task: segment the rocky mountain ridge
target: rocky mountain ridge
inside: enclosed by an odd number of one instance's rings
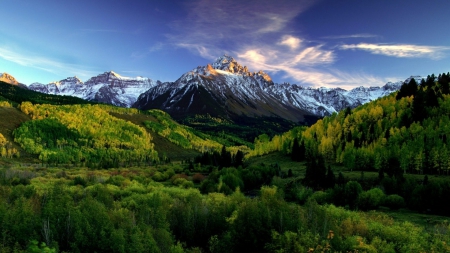
[[[91,101],[110,104],[123,107],[130,107],[135,102],[139,95],[158,84],[158,83],[149,78],[139,77],[132,78],[128,77],[124,77],[112,71],[109,71],[91,78],[84,83],[77,77],[69,77],[60,81],[52,82],[48,84],[34,83],[28,86],[29,89],[44,93],[58,95],[68,95],[82,98]]]
[[[34,83],[28,86],[29,89],[50,94],[76,96],[87,100],[111,104],[124,107],[135,107],[141,109],[151,109],[155,108],[165,110],[173,115],[182,117],[193,114],[207,114],[229,118],[244,116],[253,117],[279,117],[296,122],[303,121],[305,116],[309,115],[323,117],[348,107],[352,108],[397,91],[404,82],[388,83],[381,87],[358,87],[348,91],[340,88],[319,88],[303,87],[299,85],[286,83],[277,84],[273,82],[270,76],[263,71],[252,72],[245,66],[240,65],[234,58],[224,55],[212,63],[198,67],[184,74],[174,82],[162,82],[142,77],[124,77],[112,71],[106,72],[91,78],[85,82],[76,77],[70,77],[60,81],[47,84]],[[420,81],[421,77],[415,76],[416,81]]]
[[[133,106],[142,109],[158,108],[175,115],[196,114],[209,114],[214,115],[218,112],[230,116],[238,116],[243,115],[252,117],[259,116],[280,117],[297,122],[303,120],[305,115],[325,116],[348,107],[352,108],[389,94],[399,89],[404,82],[388,83],[381,87],[358,87],[349,91],[339,88],[317,88],[303,87],[298,85],[285,83],[281,84],[275,84],[267,73],[262,71],[256,72],[250,72],[247,67],[240,65],[231,57],[226,55],[217,59],[214,63],[198,67],[184,74],[174,82],[163,83],[152,88],[140,96]],[[200,105],[210,105],[205,107]]]

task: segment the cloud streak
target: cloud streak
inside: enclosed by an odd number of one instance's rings
[[[188,14],[186,18],[175,21],[169,25],[175,31],[167,36],[170,42],[175,46],[188,49],[203,56],[212,56],[217,57],[225,53],[223,48],[240,48],[267,39],[268,35],[272,36],[278,34],[277,39],[283,35],[289,22],[310,6],[313,2],[308,0],[275,2],[271,0],[223,1],[198,0],[193,1],[186,5]]]
[[[304,64],[317,58],[316,56],[302,59],[305,61],[301,67],[293,63],[298,56],[289,57],[288,55],[273,57],[274,56],[265,57],[268,55],[278,54],[280,52],[262,48],[250,50],[237,54],[239,61],[250,68],[257,69],[262,69],[269,72],[276,73],[283,73],[287,77],[293,78],[298,82],[307,86],[322,87],[338,87],[346,89],[351,89],[358,86],[380,86],[384,84],[389,80],[361,73],[346,73],[335,69],[329,68],[325,70],[309,66]],[[324,62],[328,61],[333,62],[333,56],[331,51],[327,52],[324,51],[323,55],[320,59]],[[309,50],[303,50],[303,52],[307,52]]]
[[[29,53],[20,53],[16,50],[4,46],[0,46],[0,57],[6,60],[23,66],[30,67],[41,70],[58,75],[62,73],[71,73],[68,75],[76,75],[82,78],[88,78],[94,76],[97,72],[87,70],[83,67],[75,64],[69,64],[58,61],[52,59]]]
[[[376,54],[394,57],[403,58],[428,58],[436,60],[443,58],[445,55],[444,51],[450,50],[450,47],[436,46],[426,46],[407,44],[378,44],[361,43],[357,44],[353,44],[341,45],[339,48],[342,50],[362,50],[367,51],[373,54]]]
[[[366,33],[363,33],[359,34],[354,34],[346,35],[328,36],[323,37],[321,38],[328,39],[344,39],[361,38],[375,38],[380,37],[380,36],[372,34]]]

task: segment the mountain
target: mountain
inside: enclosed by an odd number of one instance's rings
[[[403,82],[389,83],[382,87],[359,87],[349,91],[338,88],[307,88],[292,84],[275,84],[269,75],[263,71],[255,72],[250,72],[247,67],[240,65],[232,57],[224,55],[211,64],[196,68],[184,74],[174,82],[160,83],[140,96],[133,106],[140,109],[161,109],[168,112],[176,118],[192,114],[209,114],[213,116],[224,116],[231,119],[242,116],[255,117],[279,117],[296,122],[303,122],[308,115],[315,116],[325,116],[348,107],[353,108],[398,90]]]
[[[150,109],[154,108],[161,109],[168,112],[176,118],[182,116],[200,114],[208,114],[212,116],[219,116],[232,119],[240,116],[261,117],[271,117],[275,116],[285,118],[294,121],[299,121],[303,120],[303,116],[311,114],[301,108],[296,108],[285,104],[266,91],[269,87],[274,85],[269,75],[261,71],[257,72],[249,72],[247,68],[240,65],[231,57],[224,56],[218,59],[212,64],[205,66],[196,68],[182,75],[179,79],[174,82],[170,82],[162,83],[152,88],[140,96],[137,102],[132,106],[141,109]]]
[[[49,94],[76,96],[87,100],[125,107],[135,107],[141,109],[161,109],[171,114],[174,118],[181,119],[194,115],[209,115],[233,120],[245,117],[272,117],[281,118],[295,122],[305,122],[311,117],[323,117],[348,107],[353,108],[389,94],[398,90],[404,82],[388,83],[381,87],[358,87],[348,91],[340,88],[318,88],[304,87],[294,84],[284,83],[280,84],[274,83],[269,75],[263,71],[252,72],[245,66],[240,65],[234,58],[224,55],[212,63],[205,66],[200,66],[184,74],[174,82],[161,82],[142,77],[133,78],[121,76],[113,71],[106,72],[90,79],[84,83],[76,77],[71,77],[60,81],[47,84],[35,83],[28,86],[29,89]],[[420,81],[421,77],[410,77]]]
[[[132,77],[124,77],[112,71],[110,71],[91,78],[84,83],[77,77],[70,77],[63,80],[47,84],[35,83],[29,85],[28,88],[32,90],[48,94],[63,95],[68,95],[78,97],[87,100],[97,102],[110,104],[123,107],[130,107],[135,102],[139,95],[159,83],[159,81],[156,82],[148,78],[140,77],[130,78]]]
[[[14,77],[7,73],[0,73],[0,81],[14,85],[16,85],[22,88],[28,88],[23,84],[18,82]]]

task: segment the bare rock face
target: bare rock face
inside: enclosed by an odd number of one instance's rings
[[[135,102],[139,95],[159,83],[148,78],[140,77],[131,78],[122,76],[112,71],[110,71],[91,78],[84,83],[78,77],[70,77],[63,80],[47,84],[35,83],[29,85],[29,89],[48,94],[63,95],[69,95],[92,101],[110,104],[123,107],[130,107]]]
[[[0,81],[11,84],[11,85],[15,85],[24,89],[28,89],[27,86],[19,82],[11,75],[7,73],[0,73]]]
[[[7,73],[0,73],[0,81],[2,81],[10,84],[17,85],[19,84],[15,78]]]

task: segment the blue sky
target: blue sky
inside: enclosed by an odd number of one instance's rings
[[[200,0],[179,1],[91,0],[66,1],[46,0],[0,0],[2,12],[2,24],[0,28],[0,72],[8,72],[26,85],[35,82],[47,83],[76,75],[84,81],[93,76],[111,70],[125,76],[143,76],[162,81],[174,81],[184,73],[198,66],[204,66],[224,54],[228,54],[253,71],[263,70],[269,73],[276,82],[287,82],[316,87],[323,86],[329,87],[380,86],[389,81],[403,80],[411,75],[437,74],[450,71],[450,38],[448,30],[449,0],[420,1],[416,0],[403,1],[309,0],[248,0],[244,1]]]

